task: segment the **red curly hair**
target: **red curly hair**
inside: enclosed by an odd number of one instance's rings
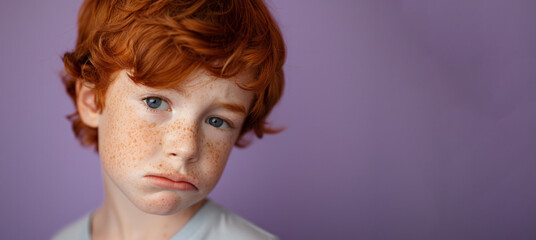
[[[284,84],[283,66],[286,52],[280,30],[262,0],[220,0],[216,1],[198,0],[86,0],[80,9],[78,21],[78,36],[75,49],[64,54],[63,58],[65,73],[62,78],[67,91],[76,105],[76,82],[81,81],[92,85],[96,91],[96,102],[99,112],[106,106],[104,96],[114,74],[123,69],[129,69],[132,81],[154,88],[167,88],[178,84],[195,71],[202,68],[217,77],[230,78],[248,69],[254,70],[255,78],[250,84],[238,86],[244,89],[256,92],[254,101],[242,127],[236,146],[245,147],[248,142],[243,140],[244,134],[252,130],[259,139],[266,133],[279,132],[267,126],[266,118],[282,95]],[[67,117],[72,121],[72,129],[83,146],[94,146],[96,151],[98,139],[97,129],[83,124],[77,111]]]

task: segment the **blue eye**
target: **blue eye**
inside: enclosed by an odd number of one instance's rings
[[[159,110],[164,110],[164,111],[169,109],[169,107],[167,103],[165,101],[158,97],[149,97],[145,99],[144,100],[145,104],[150,108],[152,109]]]
[[[211,117],[206,120],[206,124],[207,123],[217,128],[229,128],[229,125],[223,120],[219,118],[215,117]]]

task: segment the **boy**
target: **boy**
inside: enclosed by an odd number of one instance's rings
[[[53,239],[276,239],[276,237],[234,214],[206,198],[220,178],[233,145],[243,147],[248,143],[243,140],[244,133],[252,131],[260,138],[266,133],[277,132],[266,126],[265,119],[281,96],[284,82],[282,67],[285,56],[285,48],[279,29],[261,0],[194,1],[166,0],[147,1],[107,0],[86,0],[80,9],[78,39],[74,51],[66,53],[63,58],[66,71],[63,81],[76,106],[76,112],[70,116],[75,134],[84,146],[94,146],[101,159],[105,196],[103,206],[60,231]]]

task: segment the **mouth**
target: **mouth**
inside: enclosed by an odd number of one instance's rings
[[[170,189],[181,191],[197,191],[199,190],[196,185],[192,183],[193,181],[186,177],[184,177],[180,175],[156,175],[150,174],[152,175],[146,175],[145,178],[146,178],[154,185],[161,188]]]

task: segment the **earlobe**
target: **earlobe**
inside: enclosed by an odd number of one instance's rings
[[[96,96],[94,88],[85,84],[79,79],[76,84],[77,99],[76,100],[77,108],[81,119],[84,124],[90,127],[98,128],[100,114],[98,110],[96,100]]]

